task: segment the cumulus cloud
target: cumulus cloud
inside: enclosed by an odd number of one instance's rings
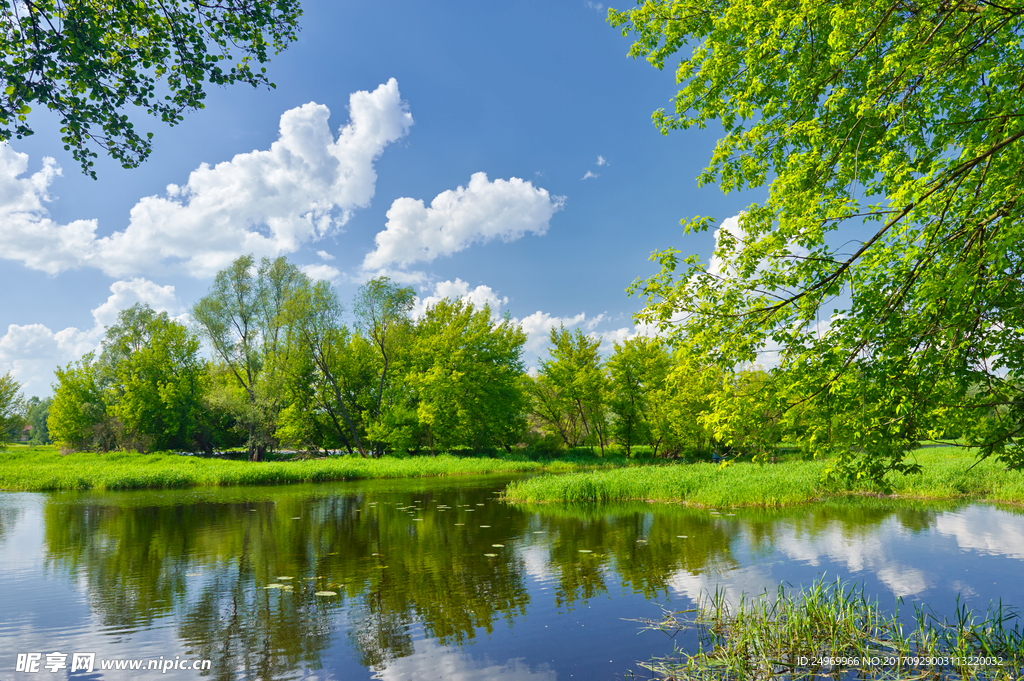
[[[335,260],[335,256],[332,255],[324,250],[317,250],[317,254],[322,260],[327,261]]]
[[[512,320],[520,325],[527,334],[528,338],[524,348],[527,354],[539,355],[548,345],[551,329],[562,325],[568,328],[574,327],[586,321],[586,315],[582,312],[572,317],[557,317],[541,311],[538,311],[521,319]]]
[[[499,297],[495,291],[486,285],[480,285],[470,290],[468,283],[457,278],[453,281],[434,282],[432,291],[427,295],[418,298],[413,312],[414,317],[419,318],[423,316],[428,308],[445,299],[457,300],[461,299],[470,303],[477,309],[482,309],[485,305],[489,305],[492,317],[499,318],[501,307],[508,304],[508,297]]]
[[[341,276],[341,272],[335,267],[325,264],[311,264],[298,267],[305,275],[314,280],[337,281]]]
[[[312,102],[282,114],[279,138],[267,149],[238,154],[231,160],[211,166],[205,163],[191,173],[185,185],[168,185],[166,195],[142,198],[132,209],[127,229],[97,238],[95,220],[79,220],[66,225],[55,224],[46,214],[47,188],[60,172],[51,158],[44,159],[42,170],[25,178],[28,156],[0,146],[0,257],[23,262],[26,266],[53,274],[74,267],[91,266],[119,278],[163,267],[179,268],[196,277],[210,276],[244,252],[270,257],[293,252],[303,244],[318,239],[348,222],[353,210],[368,205],[375,191],[376,175],[373,164],[387,145],[405,136],[414,121],[399,95],[397,82],[393,78],[372,92],[360,91],[349,96],[350,120],[334,138],[328,124],[329,108]]]
[[[22,384],[25,395],[41,395],[49,394],[55,368],[78,359],[88,352],[98,350],[108,325],[115,323],[119,312],[137,303],[146,303],[158,311],[163,311],[182,320],[185,315],[172,286],[160,286],[146,279],[138,278],[127,281],[116,281],[110,287],[111,295],[92,311],[93,327],[84,331],[72,326],[55,332],[43,324],[9,325],[6,334],[0,337],[0,373],[10,372]]]
[[[428,208],[422,200],[403,197],[395,200],[388,211],[385,229],[376,235],[374,250],[364,258],[363,270],[375,270],[395,265],[404,267],[416,262],[430,262],[439,257],[451,255],[475,243],[484,243],[497,238],[507,242],[518,239],[529,233],[541,235],[547,231],[551,217],[564,205],[563,197],[552,197],[545,189],[533,186],[531,182],[517,178],[489,180],[484,172],[474,173],[467,186],[443,192],[434,198]]]

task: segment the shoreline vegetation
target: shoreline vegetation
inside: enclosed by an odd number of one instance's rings
[[[975,450],[951,447],[917,449],[912,458],[923,467],[920,474],[891,474],[886,478],[887,490],[866,479],[850,486],[838,482],[822,483],[826,469],[833,463],[828,460],[769,463],[737,462],[724,467],[710,463],[632,467],[624,469],[574,472],[563,475],[545,475],[510,483],[505,491],[504,500],[516,503],[634,501],[677,503],[698,507],[783,506],[853,495],[883,495],[897,498],[947,500],[969,500],[1017,504],[1024,504],[1024,472],[1007,468],[991,458],[978,463]]]
[[[311,458],[280,454],[273,460],[257,463],[234,459],[200,457],[167,452],[152,453],[122,452],[62,454],[57,447],[12,445],[0,452],[0,491],[56,491],[157,489],[292,484],[373,479],[423,478],[453,476],[535,474],[532,478],[510,481],[503,498],[510,503],[588,503],[610,501],[662,502],[709,508],[750,506],[775,507],[860,495],[881,496],[900,499],[964,500],[1024,504],[1024,472],[1006,469],[992,458],[978,462],[974,450],[951,447],[922,448],[913,455],[923,472],[915,475],[890,474],[886,490],[868,480],[852,485],[822,481],[831,460],[788,460],[764,464],[740,460],[726,466],[700,461],[668,463],[650,458],[629,458],[621,454],[599,457],[586,450],[575,450],[557,458],[531,456],[526,453],[493,456],[444,454],[370,459],[354,456]]]
[[[211,458],[167,452],[145,453],[117,451],[103,453],[77,452],[62,454],[56,446],[33,447],[12,445],[0,450],[0,491],[46,492],[56,491],[162,489],[247,485],[266,485],[396,478],[417,478],[468,475],[539,473],[563,473],[591,468],[628,465],[629,460],[623,457],[603,459],[582,453],[547,461],[533,461],[523,455],[492,457],[481,456],[429,455],[405,458],[391,456],[373,459],[351,456],[270,460],[256,463],[237,459]]]

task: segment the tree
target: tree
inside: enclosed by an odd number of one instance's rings
[[[572,334],[562,326],[557,330],[552,327],[550,335],[549,359],[541,362],[539,374],[530,389],[534,400],[534,414],[542,423],[545,429],[561,436],[567,446],[573,447],[585,443],[598,444],[603,455],[608,439],[608,427],[605,412],[605,398],[607,379],[603,371],[599,352],[600,340],[587,337],[578,329]]]
[[[660,340],[639,337],[614,344],[614,352],[607,362],[609,377],[608,403],[617,417],[612,426],[612,431],[618,443],[624,445],[629,457],[634,444],[650,444],[657,450],[657,441],[652,428],[652,397],[655,392],[663,389],[671,366],[671,357]]]
[[[247,431],[248,453],[250,461],[262,461],[268,448],[273,446],[275,424],[285,391],[284,384],[288,348],[285,309],[292,293],[304,278],[297,268],[282,257],[272,261],[264,257],[257,269],[251,254],[236,259],[228,268],[218,273],[209,293],[193,306],[192,315],[218,357],[226,366],[245,394],[245,400],[236,417]]]
[[[522,356],[526,335],[519,326],[506,319],[495,323],[488,306],[478,309],[466,301],[444,299],[431,306],[417,324],[410,381],[417,394],[417,417],[427,429],[431,447],[445,451],[459,446],[478,448],[502,445],[508,452],[525,430],[527,403],[521,381],[524,371]]]
[[[635,10],[609,12],[611,22],[637,38],[630,52],[659,68],[682,49],[674,111],[653,114],[663,133],[720,122],[724,132],[699,183],[718,182],[725,192],[768,185],[768,200],[748,207],[736,225],[719,228],[713,268],[672,248],[653,254],[661,273],[632,287],[649,298],[640,320],[655,322],[694,352],[730,367],[752,363],[769,343],[781,348],[773,379],[786,383],[794,405],[830,401],[829,409],[850,416],[833,433],[831,447],[840,453],[839,471],[878,478],[890,471],[906,471],[905,453],[932,432],[938,414],[956,412],[962,420],[987,424],[971,431],[969,442],[1015,466],[1024,465],[1024,449],[1007,446],[1024,431],[1024,399],[1019,378],[1024,367],[1024,258],[1024,183],[1024,123],[1020,85],[1024,80],[1024,12],[1017,2],[862,0],[841,4],[794,0],[764,4],[753,0],[643,0]],[[842,387],[844,375],[857,375],[873,392],[875,418],[857,421],[859,397]],[[864,449],[856,440],[866,427],[883,450]],[[706,230],[713,220],[699,216],[686,223],[687,232]]]
[[[241,0],[229,3],[209,3],[193,0],[92,0],[72,3],[65,0],[36,0],[6,3],[0,9],[3,32],[0,63],[0,143],[33,134],[27,119],[33,105],[43,106],[60,116],[62,140],[85,171],[94,178],[92,140],[126,168],[136,167],[150,154],[152,133],[140,134],[123,111],[128,104],[137,107],[171,125],[181,122],[183,112],[204,107],[205,83],[224,85],[238,82],[273,87],[263,68],[253,69],[295,40],[301,11],[298,0]]]
[[[51,443],[47,423],[50,407],[53,401],[50,397],[42,399],[34,396],[26,402],[26,420],[31,429],[30,445],[43,445]]]
[[[361,456],[367,456],[360,432],[356,399],[359,381],[353,374],[353,356],[348,329],[341,323],[342,307],[331,284],[301,279],[295,287],[286,310],[294,351],[290,353],[289,380],[293,403],[289,406],[288,423],[296,430],[296,436],[308,443],[332,440],[350,448],[354,446]]]
[[[81,359],[55,371],[57,383],[54,387],[54,397],[49,412],[47,423],[51,438],[64,449],[85,450],[97,449],[108,451],[116,446],[116,436],[110,423],[99,366],[92,352],[87,354]]]
[[[169,318],[166,312],[157,313],[146,304],[137,304],[119,313],[117,323],[107,329],[99,362],[101,370],[106,376],[108,413],[117,420],[120,431],[119,443],[123,448],[143,451],[191,447],[200,433],[203,417],[202,401],[207,385],[205,366],[199,357],[200,339],[183,324]]]
[[[404,380],[402,363],[408,353],[413,326],[410,317],[415,301],[415,291],[410,287],[401,287],[387,277],[378,277],[371,280],[358,290],[354,305],[358,331],[374,350],[375,382],[366,411],[364,422],[369,436],[375,443],[375,452],[381,455],[384,442],[403,443],[397,447],[402,450],[410,443],[415,425],[415,407],[410,405],[411,389]]]
[[[24,401],[20,391],[21,385],[9,372],[0,378],[0,445],[14,439],[16,433],[20,436],[20,430],[24,423]]]

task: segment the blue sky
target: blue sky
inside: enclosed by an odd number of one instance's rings
[[[174,128],[140,115],[136,125],[156,135],[152,156],[141,168],[126,171],[105,158],[97,162],[97,182],[83,175],[59,139],[55,118],[33,113],[36,135],[0,149],[0,285],[0,373],[12,370],[28,394],[48,395],[54,369],[96,346],[118,310],[140,301],[181,316],[207,290],[217,268],[244,253],[287,256],[312,275],[332,280],[346,302],[365,279],[383,271],[414,286],[424,302],[446,294],[497,303],[529,331],[528,364],[543,356],[548,327],[563,321],[611,341],[636,332],[631,317],[643,304],[624,293],[631,281],[654,273],[650,252],[671,246],[709,258],[713,235],[683,236],[679,220],[697,214],[726,219],[760,197],[755,193],[725,195],[715,186],[699,188],[695,179],[714,147],[717,129],[660,134],[649,118],[654,109],[671,106],[675,76],[627,56],[630,41],[606,23],[606,7],[583,0],[493,3],[466,2],[428,3],[391,0],[369,3],[308,0],[297,42],[266,65],[276,90],[235,86],[211,91],[205,107]]]

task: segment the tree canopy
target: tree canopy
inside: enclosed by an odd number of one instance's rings
[[[34,133],[27,117],[34,105],[44,106],[60,116],[62,141],[87,173],[94,177],[92,141],[127,168],[135,167],[150,154],[152,133],[139,134],[124,110],[131,104],[171,125],[181,122],[184,112],[204,107],[205,84],[224,85],[240,82],[273,87],[263,68],[255,69],[295,39],[301,11],[298,0],[234,0],[224,3],[195,0],[33,0],[29,2],[4,2],[0,8],[0,87],[0,143]]]
[[[763,4],[752,0],[642,0],[634,10],[609,12],[610,21],[636,40],[630,52],[660,69],[677,53],[679,90],[672,110],[654,112],[662,133],[719,123],[724,131],[699,182],[719,184],[726,192],[768,185],[767,199],[744,210],[736,228],[719,228],[713,268],[672,248],[653,254],[661,273],[632,287],[649,299],[639,319],[657,324],[698,355],[732,367],[755,363],[764,348],[780,348],[775,378],[791,385],[789,407],[814,416],[831,437],[816,441],[840,453],[838,468],[852,475],[905,469],[904,454],[920,440],[956,429],[970,442],[1014,465],[1024,465],[1024,453],[1008,445],[1024,430],[1024,397],[1020,380],[1024,364],[1024,263],[1022,259],[1024,139],[1024,4],[1016,2],[864,0],[841,4],[795,0]],[[687,232],[706,230],[714,220],[699,216],[684,222]]]

